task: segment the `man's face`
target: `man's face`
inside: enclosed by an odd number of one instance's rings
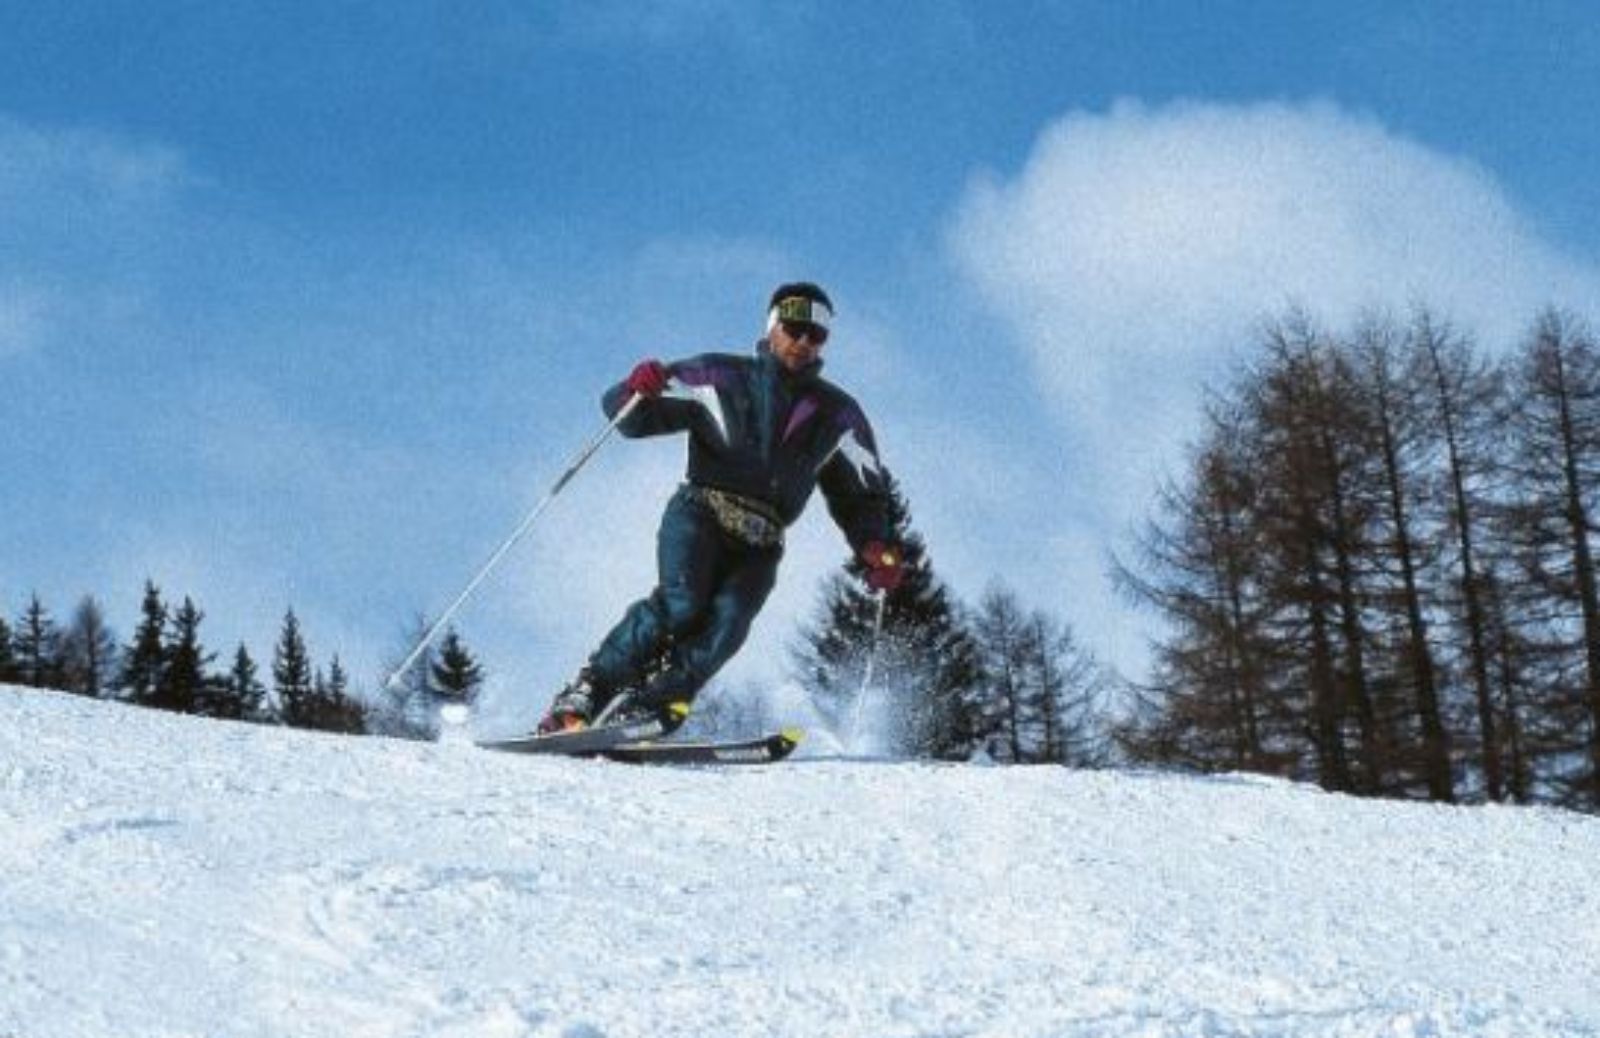
[[[827,336],[827,331],[815,325],[802,322],[780,321],[772,329],[768,338],[773,353],[784,367],[791,372],[798,372],[817,360]]]

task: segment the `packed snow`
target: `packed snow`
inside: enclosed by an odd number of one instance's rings
[[[804,758],[768,767],[689,770],[493,754],[460,741],[432,744],[331,736],[182,717],[56,694],[0,686],[0,1037],[89,1036],[814,1036],[1573,1036],[1600,1035],[1600,820],[1558,810],[1375,803],[1257,779]]]

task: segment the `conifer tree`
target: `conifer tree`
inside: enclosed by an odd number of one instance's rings
[[[432,663],[429,669],[431,689],[442,705],[452,703],[470,706],[474,701],[485,676],[481,665],[465,646],[456,630],[451,627],[440,644],[437,660]]]
[[[125,698],[140,705],[149,705],[155,702],[165,668],[166,657],[164,639],[167,620],[167,610],[154,583],[147,580],[141,607],[141,619],[130,644],[122,655],[122,665],[117,684]]]
[[[1497,695],[1495,674],[1504,672],[1504,660],[1498,657],[1493,588],[1497,568],[1505,567],[1490,538],[1501,416],[1507,413],[1504,398],[1506,382],[1499,370],[1476,355],[1469,340],[1426,308],[1416,311],[1409,333],[1422,382],[1428,387],[1428,404],[1443,469],[1438,485],[1445,518],[1441,525],[1447,542],[1443,600],[1446,604],[1455,646],[1446,648],[1469,683],[1478,747],[1477,759],[1488,799],[1501,801],[1516,783],[1508,780],[1507,761],[1520,729],[1513,695]]]
[[[1530,740],[1546,782],[1561,801],[1577,806],[1600,807],[1600,579],[1596,573],[1594,531],[1600,527],[1600,348],[1586,324],[1571,315],[1550,309],[1543,314],[1516,361],[1514,398],[1518,401],[1510,425],[1515,437],[1509,465],[1514,499],[1503,526],[1520,567],[1522,633],[1527,639],[1526,665],[1536,671],[1537,711]]]
[[[5,618],[0,615],[0,684],[16,682],[18,675],[14,653],[13,634]]]
[[[63,638],[63,660],[65,684],[69,691],[93,697],[101,697],[107,693],[114,679],[116,648],[115,637],[109,629],[98,601],[92,596],[86,595],[80,601],[74,613],[72,621]]]
[[[222,685],[223,693],[216,703],[216,716],[247,720],[262,720],[266,704],[266,690],[258,678],[258,667],[241,641],[236,650],[233,663],[226,680]]]
[[[60,688],[64,685],[60,636],[52,618],[38,596],[33,594],[13,636],[15,664],[20,684],[38,688]]]
[[[328,678],[319,701],[319,727],[325,730],[349,734],[363,734],[366,730],[364,705],[350,693],[348,675],[336,654],[331,660]]]
[[[291,607],[286,614],[274,656],[273,673],[277,715],[281,723],[294,727],[313,727],[315,719],[314,704],[315,691],[311,663],[297,617]]]
[[[973,623],[981,677],[978,689],[971,698],[979,721],[977,734],[982,737],[985,750],[993,757],[1006,762],[1019,763],[1028,759],[1030,751],[1025,730],[1029,706],[1028,671],[1035,652],[1026,616],[1015,594],[997,585],[986,590]]]
[[[1029,618],[1029,640],[1038,653],[1033,661],[1039,730],[1038,761],[1078,767],[1102,766],[1109,758],[1101,711],[1111,683],[1095,657],[1081,645],[1072,627],[1036,609]]]
[[[188,596],[171,619],[169,639],[165,647],[165,666],[151,706],[180,713],[200,713],[207,704],[211,687],[206,670],[213,657],[204,651],[199,638],[199,626],[205,616]]]

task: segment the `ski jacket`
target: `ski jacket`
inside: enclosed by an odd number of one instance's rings
[[[879,460],[872,430],[858,404],[844,391],[820,377],[821,360],[793,374],[781,364],[764,339],[758,342],[753,356],[711,352],[668,364],[673,382],[662,396],[644,400],[618,428],[623,435],[634,438],[681,432],[689,433],[687,476],[690,483],[726,491],[769,507],[785,527],[799,518],[815,488],[821,487],[831,515],[856,551],[872,541],[890,542],[893,538],[888,506],[888,474]],[[614,417],[631,396],[624,382],[606,391],[601,404],[608,417]]]

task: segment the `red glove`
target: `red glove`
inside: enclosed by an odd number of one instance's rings
[[[904,578],[904,563],[901,549],[895,545],[887,545],[877,540],[864,545],[859,554],[867,568],[866,579],[869,587],[875,591],[890,593],[897,589]]]
[[[659,360],[648,359],[639,363],[632,371],[625,381],[627,388],[637,395],[648,398],[658,397],[665,390],[670,380],[670,372]]]

